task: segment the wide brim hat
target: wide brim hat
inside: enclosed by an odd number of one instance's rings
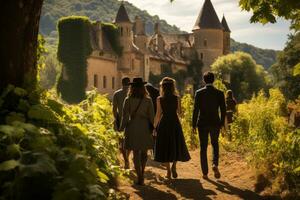
[[[129,83],[129,85],[138,86],[142,86],[146,84],[148,82],[143,81],[143,79],[141,78],[133,78],[133,81]]]

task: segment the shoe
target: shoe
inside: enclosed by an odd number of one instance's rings
[[[202,178],[206,180],[208,180],[208,176],[207,175],[203,175]]]
[[[171,179],[171,171],[168,171],[166,177],[167,179]]]
[[[176,173],[176,168],[172,166],[172,171],[171,169],[172,175],[173,178],[177,178],[178,176],[177,171]]]
[[[215,178],[219,179],[221,176],[220,171],[219,173],[218,167],[214,165],[212,168],[213,169]]]

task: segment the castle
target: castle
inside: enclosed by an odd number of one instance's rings
[[[224,16],[221,23],[210,0],[205,0],[191,33],[175,34],[165,34],[160,31],[160,26],[157,22],[154,26],[154,34],[151,36],[146,35],[144,23],[138,15],[133,23],[129,18],[126,9],[122,0],[114,22],[119,28],[120,40],[120,44],[123,48],[122,55],[118,56],[112,47],[102,30],[101,23],[97,23],[93,25],[91,33],[92,37],[91,42],[93,50],[87,61],[88,65],[87,71],[88,81],[87,90],[95,88],[101,93],[107,93],[110,98],[114,91],[121,87],[121,81],[122,77],[127,76],[131,78],[136,77],[143,77],[147,82],[150,72],[155,75],[160,75],[163,71],[165,66],[171,66],[172,72],[180,70],[187,70],[187,65],[196,57],[202,61],[203,65],[202,72],[206,71],[210,69],[210,65],[220,56],[230,53],[230,30]]]

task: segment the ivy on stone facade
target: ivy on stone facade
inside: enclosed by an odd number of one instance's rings
[[[58,25],[59,40],[58,49],[57,55],[58,59],[62,64],[63,69],[58,82],[57,89],[58,92],[64,100],[70,103],[77,103],[81,101],[85,98],[85,91],[87,84],[87,57],[91,54],[92,50],[90,39],[90,30],[91,24],[90,20],[86,17],[80,16],[72,16],[70,17],[64,17],[59,20]]]

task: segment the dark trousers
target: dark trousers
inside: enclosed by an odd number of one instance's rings
[[[220,130],[219,128],[213,128],[204,127],[206,128],[198,127],[200,143],[200,148],[201,148],[200,152],[201,164],[202,173],[207,176],[208,172],[207,152],[208,140],[208,136],[210,135],[211,142],[213,149],[213,161],[212,159],[213,165],[218,166],[219,154],[219,145],[218,141]]]

